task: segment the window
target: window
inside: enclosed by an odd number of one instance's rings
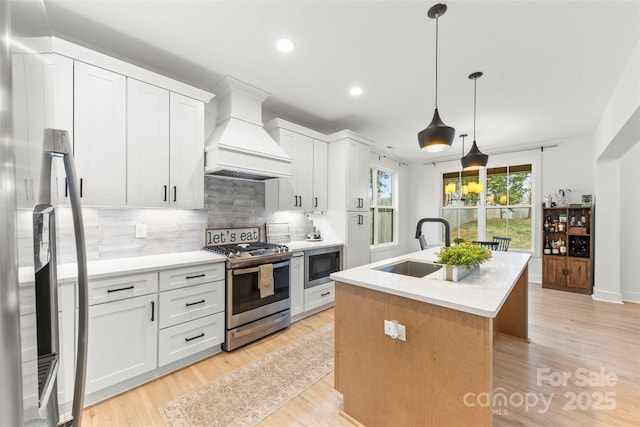
[[[479,171],[468,171],[443,173],[442,202],[442,217],[448,220],[451,226],[451,239],[462,238],[467,241],[478,240],[491,240],[493,236],[511,237],[510,248],[514,249],[533,250],[532,213],[532,164],[521,164],[519,165],[497,167]]]
[[[532,168],[530,164],[487,169],[486,174],[487,187],[486,198],[486,234],[488,238],[494,236],[506,236],[511,238],[510,248],[532,249]]]
[[[479,171],[469,171],[446,173],[443,176],[443,190],[444,188],[442,216],[450,223],[451,229],[451,238],[463,238],[467,241],[478,240],[478,205],[481,192],[480,187]]]
[[[370,169],[370,189],[369,193],[370,205],[370,245],[379,245],[395,243],[396,200],[395,202],[396,175],[392,172],[374,167]]]

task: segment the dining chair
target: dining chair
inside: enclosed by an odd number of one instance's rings
[[[493,241],[497,243],[497,246],[496,250],[503,251],[508,251],[509,246],[511,239],[512,238],[506,237],[493,236]]]

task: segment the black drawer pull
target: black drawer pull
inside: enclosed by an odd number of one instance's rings
[[[151,317],[151,322],[154,322],[155,318],[155,302],[153,301],[151,301],[151,311],[152,309]]]
[[[195,275],[191,276],[186,276],[186,278],[187,280],[197,278],[206,277],[206,274],[202,273],[204,274]]]
[[[130,286],[121,288],[113,289],[108,289],[107,292],[109,293],[122,291],[134,289],[134,285],[132,285]]]
[[[331,292],[324,292],[326,293],[321,293],[321,297],[327,296],[331,294]]]
[[[195,302],[189,303],[184,304],[188,307],[199,304],[205,303],[205,301],[203,298],[202,300]]]
[[[187,342],[200,338],[204,337],[205,335],[206,334],[202,333],[198,335],[190,338],[185,338],[186,343]]]

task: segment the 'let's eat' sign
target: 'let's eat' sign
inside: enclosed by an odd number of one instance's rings
[[[259,242],[260,236],[259,227],[250,227],[246,228],[236,228],[214,229],[206,229],[205,242],[205,246],[213,246],[231,244],[246,243]]]

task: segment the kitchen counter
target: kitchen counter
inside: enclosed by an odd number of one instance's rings
[[[420,278],[379,271],[375,269],[407,260],[426,262],[434,262],[440,247],[435,247],[423,251],[419,251],[344,271],[333,273],[330,279],[358,286],[478,315],[492,318],[496,316],[517,280],[527,266],[531,254],[512,252],[492,252],[492,258],[481,265],[479,271],[468,276],[459,282],[447,281],[443,279],[443,269]]]
[[[223,256],[206,251],[199,250],[195,251],[143,256],[90,261],[87,264],[87,274],[89,279],[95,279],[108,276],[154,271],[178,267],[185,267],[210,262],[223,262],[227,259]],[[62,284],[77,281],[77,263],[68,263],[57,265],[58,284]],[[34,281],[33,267],[24,267],[19,269],[19,279],[21,283]]]
[[[442,269],[420,278],[375,270],[379,268],[404,261],[434,262],[438,248],[433,248],[331,274],[331,278],[336,281],[335,314],[335,387],[343,396],[344,416],[367,426],[388,425],[422,425],[490,426],[492,422],[493,382],[493,342],[499,332],[528,342],[528,262],[531,255],[514,252],[497,252],[475,272],[458,282],[444,281]],[[394,339],[385,333],[384,320],[395,321],[406,328],[406,340]]]

